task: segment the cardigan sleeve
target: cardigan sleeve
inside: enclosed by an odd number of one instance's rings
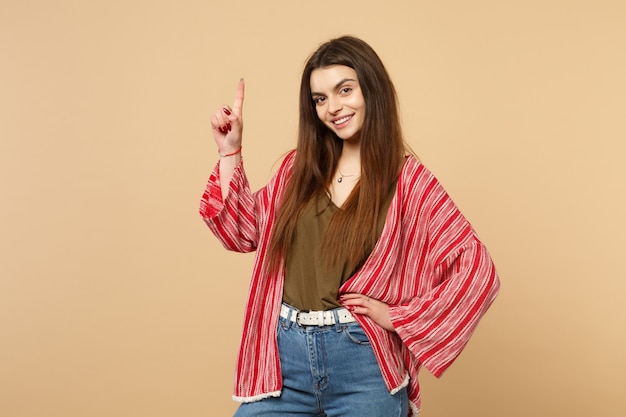
[[[228,191],[226,199],[222,200],[219,171],[219,161],[215,166],[210,176],[200,202],[200,216],[226,249],[238,252],[250,252],[255,250],[257,245],[257,225],[255,213],[255,203],[243,167],[243,159],[235,169]]]
[[[479,321],[494,300],[499,290],[499,280],[491,257],[471,226],[435,178],[431,176],[427,194],[420,194],[425,200],[418,203],[422,209],[414,227],[422,237],[426,261],[422,260],[418,279],[424,283],[419,286],[418,294],[403,304],[390,307],[391,319],[397,333],[413,355],[434,375],[438,377],[450,366],[468,342]]]
[[[275,201],[278,197],[278,193],[283,186],[286,178],[285,172],[292,165],[294,155],[292,151],[283,161],[279,169],[266,186],[257,191],[252,193],[244,168],[242,159],[235,169],[228,190],[226,198],[222,200],[219,172],[219,160],[210,176],[200,202],[199,212],[201,217],[210,229],[227,250],[239,252],[251,252],[256,250],[259,243],[259,239],[268,223],[268,218],[274,210]]]

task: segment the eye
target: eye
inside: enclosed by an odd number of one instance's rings
[[[352,90],[352,87],[350,87],[346,86],[346,87],[341,88],[340,93],[345,95],[349,94]]]
[[[324,96],[314,96],[313,99],[314,103],[319,106],[320,105],[322,105],[326,99]]]

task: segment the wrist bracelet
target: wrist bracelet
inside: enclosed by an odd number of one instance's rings
[[[218,154],[220,158],[225,157],[232,156],[237,154],[241,152],[242,148],[240,145],[239,149],[231,153],[225,154],[221,154],[218,150]]]

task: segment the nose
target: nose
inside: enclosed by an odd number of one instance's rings
[[[329,96],[328,101],[329,101],[328,105],[328,109],[329,113],[333,114],[337,114],[341,111],[343,106],[342,105],[340,98],[337,97],[331,98]]]

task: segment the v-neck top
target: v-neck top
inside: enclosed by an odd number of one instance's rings
[[[283,301],[288,304],[300,310],[326,310],[341,307],[337,297],[340,286],[348,280],[363,263],[365,259],[360,260],[357,264],[351,263],[346,258],[335,267],[330,269],[324,266],[320,258],[319,250],[323,236],[332,218],[340,210],[325,193],[312,198],[297,221],[294,241],[285,266],[285,279],[283,291]],[[394,184],[379,214],[376,233],[378,238],[382,232],[388,209],[396,188]]]

